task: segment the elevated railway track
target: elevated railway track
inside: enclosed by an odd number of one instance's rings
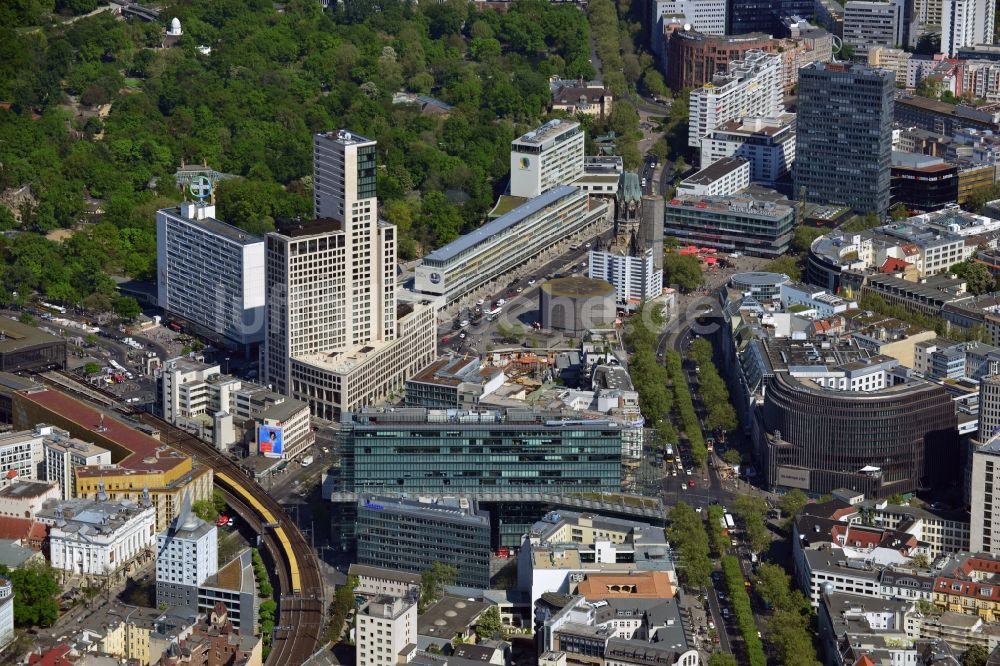
[[[302,664],[313,654],[323,634],[325,626],[325,606],[322,577],[316,555],[302,533],[277,501],[269,495],[234,462],[207,443],[153,415],[122,404],[117,396],[101,388],[90,385],[69,373],[54,371],[38,375],[43,381],[88,401],[116,411],[134,422],[160,430],[162,441],[212,468],[216,485],[224,494],[230,507],[258,533],[276,568],[279,612],[267,664],[278,666]]]

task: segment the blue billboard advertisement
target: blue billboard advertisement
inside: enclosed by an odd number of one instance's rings
[[[259,453],[269,457],[281,458],[283,453],[283,434],[281,426],[265,425],[261,424],[258,428],[258,433]]]

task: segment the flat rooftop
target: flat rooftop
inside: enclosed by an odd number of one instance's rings
[[[509,212],[496,219],[486,223],[477,229],[432,252],[425,257],[425,261],[446,262],[498,234],[555,204],[565,198],[581,192],[578,187],[568,185],[564,185],[552,189],[516,207]]]
[[[730,196],[700,196],[680,193],[673,198],[667,201],[665,205],[666,210],[681,208],[692,208],[705,211],[726,214],[743,214],[767,217],[773,219],[781,218],[794,212],[790,206],[770,201],[762,201],[745,194],[741,194]]]
[[[795,114],[783,113],[777,116],[765,118],[747,118],[730,120],[717,127],[713,132],[719,132],[755,136],[764,136],[773,137],[787,132],[795,120]]]
[[[453,497],[422,497],[418,499],[406,499],[395,497],[372,495],[361,495],[358,501],[358,511],[363,509],[408,515],[414,517],[447,522],[451,521],[465,525],[475,524],[489,530],[489,512],[480,510],[475,500]]]
[[[577,276],[548,280],[542,284],[542,290],[553,296],[562,297],[585,297],[608,296],[615,295],[615,286],[607,281]]]
[[[199,219],[188,218],[182,214],[180,205],[169,208],[161,209],[161,212],[176,220],[193,226],[202,228],[231,242],[242,245],[251,245],[264,242],[264,238],[250,233],[240,228],[211,217]]]
[[[478,357],[469,356],[439,358],[406,381],[411,382],[431,384],[450,387],[456,387],[464,383],[485,383],[501,374],[502,370],[496,367],[483,365]]]
[[[703,185],[709,185],[750,164],[746,159],[739,157],[727,157],[716,161],[692,175],[684,180],[682,184]]]
[[[343,129],[339,130],[316,134],[317,137],[322,137],[328,140],[333,141],[342,145],[353,145],[371,143],[375,143],[373,140],[351,131]]]
[[[284,421],[294,416],[299,413],[304,409],[308,409],[308,404],[286,396],[283,401],[275,404],[271,405],[261,412],[260,417],[267,419],[272,419],[280,421]]]
[[[276,233],[289,238],[296,238],[340,232],[344,230],[343,222],[330,218],[318,218],[313,220],[303,221],[291,221],[279,223],[277,226]]]
[[[36,346],[45,344],[66,343],[63,339],[45,332],[33,326],[26,325],[14,320],[4,317],[0,317],[0,353],[9,353]]]
[[[162,443],[157,439],[128,426],[114,418],[63,393],[52,389],[39,390],[18,393],[21,398],[34,404],[54,415],[58,415],[74,423],[83,430],[93,432],[111,441],[129,453],[116,464],[119,469],[137,472],[164,472],[182,464],[189,464],[190,458],[179,451]],[[77,476],[103,476],[115,468],[103,465],[77,467]]]
[[[457,634],[464,632],[466,628],[473,624],[492,604],[453,596],[446,595],[426,609],[424,613],[418,617],[418,635],[425,636],[443,638],[450,640]]]
[[[526,144],[536,146],[563,133],[579,128],[579,122],[558,119],[554,119],[545,123],[536,129],[528,132],[513,141],[514,144]]]
[[[0,489],[0,498],[13,499],[28,499],[42,496],[53,488],[54,483],[26,480],[19,480]]]

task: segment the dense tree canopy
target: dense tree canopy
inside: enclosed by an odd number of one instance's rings
[[[311,214],[312,133],[345,127],[379,141],[378,192],[386,218],[400,226],[400,254],[406,257],[449,241],[479,224],[505,185],[509,169],[509,142],[519,133],[547,118],[550,76],[591,78],[595,73],[589,61],[590,30],[587,16],[576,7],[537,0],[516,0],[505,15],[455,0],[425,5],[395,0],[348,0],[325,12],[316,0],[289,0],[280,13],[269,0],[187,0],[163,12],[180,17],[184,32],[176,48],[161,49],[163,24],[117,20],[107,11],[69,23],[53,13],[79,14],[92,9],[93,0],[20,0],[0,6],[0,103],[0,192],[29,186],[31,195],[17,212],[0,206],[0,229],[21,232],[0,242],[0,303],[37,291],[47,298],[74,304],[93,294],[114,295],[111,275],[154,276],[155,210],[181,198],[171,175],[182,162],[208,165],[241,178],[222,183],[217,191],[218,217],[258,234],[271,230],[277,220]],[[430,95],[455,108],[435,114],[414,104],[393,104],[393,95],[401,91]],[[37,232],[73,230],[71,240],[43,239]]]

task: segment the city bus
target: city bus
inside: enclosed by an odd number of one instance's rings
[[[497,307],[487,313],[487,317],[488,321],[494,321],[499,318],[499,317],[502,312],[502,307]]]

